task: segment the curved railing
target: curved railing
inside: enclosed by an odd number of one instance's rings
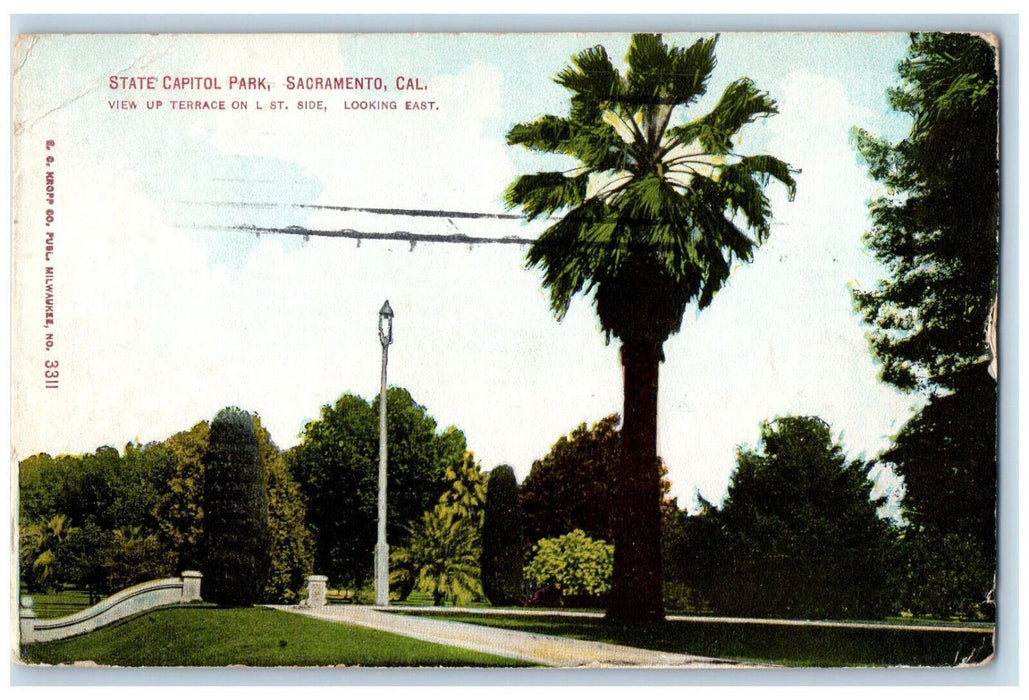
[[[180,578],[170,578],[146,582],[123,590],[86,609],[65,617],[53,619],[38,619],[32,607],[33,600],[28,596],[21,598],[20,615],[20,635],[22,644],[57,640],[84,634],[127,617],[155,608],[201,601],[200,584],[202,576],[200,572],[186,570]]]

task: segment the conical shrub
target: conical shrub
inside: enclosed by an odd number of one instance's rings
[[[208,449],[204,457],[205,474],[204,493],[204,562],[202,592],[203,600],[227,607],[247,606],[258,602],[270,567],[270,552],[266,495],[261,469],[258,444],[251,416],[240,408],[230,407],[220,411],[211,424]]]
[[[488,483],[484,508],[484,520],[482,529],[481,576],[484,592],[494,606],[520,605],[523,600],[523,538],[518,484],[512,468],[507,465],[500,465],[491,472]]]

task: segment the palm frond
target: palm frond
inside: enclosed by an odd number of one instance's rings
[[[611,243],[617,228],[617,224],[606,205],[598,199],[590,199],[568,213],[559,221],[542,233],[530,247],[527,256],[528,267],[543,269],[544,274],[543,283],[545,288],[550,289],[551,308],[559,318],[563,317],[573,297],[590,286],[605,255],[618,253],[612,249]]]
[[[626,75],[626,91],[622,99],[623,104],[636,108],[647,108],[664,103],[667,96],[667,87],[671,81],[672,66],[669,51],[660,34],[647,34],[639,33],[633,35],[626,57],[629,69]]]
[[[569,119],[552,115],[545,115],[535,121],[513,125],[506,137],[508,145],[521,145],[531,150],[545,152],[561,152],[565,150],[564,146],[571,137],[573,126]]]
[[[624,170],[629,166],[630,160],[629,146],[608,122],[597,125],[582,125],[577,128],[567,143],[566,153],[578,159],[587,170],[603,171]]]
[[[700,39],[686,49],[673,49],[671,55],[671,65],[672,69],[669,96],[678,106],[687,107],[707,91],[707,85],[716,65],[715,49],[719,35]]]
[[[595,120],[607,105],[618,101],[623,91],[623,79],[612,63],[604,47],[598,45],[585,50],[572,57],[572,65],[564,69],[557,74],[555,81],[573,92],[571,99],[572,106],[571,119],[580,123],[587,123]]]
[[[782,160],[769,155],[743,156],[735,167],[746,170],[761,177],[762,184],[767,184],[770,178],[774,178],[787,187],[788,200],[793,201],[796,194],[796,182],[793,176],[795,173],[799,174],[800,170],[792,168]]]
[[[567,118],[550,115],[545,115],[535,121],[514,125],[506,136],[508,145],[520,145],[532,151],[570,155],[580,161],[586,168],[604,170],[625,168],[627,146],[610,124],[602,123],[579,123]]]
[[[716,294],[721,288],[731,271],[728,263],[718,250],[711,255],[707,257],[707,273],[704,277],[698,301],[698,308],[702,310],[708,307]]]
[[[771,209],[762,184],[748,169],[732,166],[723,169],[717,182],[709,181],[698,181],[694,184],[696,188],[710,190],[705,197],[708,202],[719,201],[717,209],[719,218],[727,211],[732,215],[743,213],[749,227],[755,231],[757,244],[763,243],[768,234]]]
[[[716,249],[721,258],[723,248],[728,254],[729,262],[733,256],[742,261],[751,262],[753,255],[753,250],[766,239],[767,222],[762,222],[761,227],[750,227],[758,235],[753,239],[746,235],[730,218],[735,211],[732,206],[720,201],[718,197],[723,197],[727,193],[721,192],[702,194],[696,198],[693,210],[697,226],[706,233],[701,246],[705,267]],[[698,188],[718,188],[722,184],[706,182],[698,184]]]
[[[659,34],[634,34],[627,55],[629,70],[626,76],[626,90],[622,103],[629,112],[642,114],[643,127],[641,135],[650,149],[659,146],[675,107],[688,105],[706,90],[706,84],[715,65],[714,50],[717,37],[699,40],[687,49],[667,46]]]
[[[696,139],[707,151],[714,154],[729,154],[733,149],[732,139],[742,127],[759,119],[777,113],[776,103],[764,91],[758,90],[750,78],[740,78],[728,85],[714,109],[707,114],[692,122],[668,130],[669,139],[668,150],[676,145],[692,143]]]
[[[618,210],[620,228],[629,234],[623,245],[631,252],[644,252],[655,256],[667,265],[669,257],[679,257],[685,253],[688,259],[693,259],[690,250],[691,237],[689,231],[690,213],[687,200],[678,193],[669,181],[655,173],[651,173],[628,184],[612,203],[612,207]]]
[[[559,172],[540,172],[535,174],[523,175],[511,184],[505,193],[504,198],[509,208],[518,206],[522,208],[527,220],[532,220],[542,215],[549,215],[559,210],[581,204],[585,198],[589,174],[569,177]]]

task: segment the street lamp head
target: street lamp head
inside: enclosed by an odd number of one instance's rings
[[[384,347],[389,345],[393,342],[392,331],[392,325],[394,313],[387,299],[383,305],[379,312],[379,330],[380,342]]]

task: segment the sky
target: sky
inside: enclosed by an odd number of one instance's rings
[[[291,447],[321,407],[348,392],[370,398],[378,392],[380,356],[376,314],[386,298],[396,312],[388,381],[407,388],[441,426],[458,425],[485,469],[508,462],[520,479],[561,435],[622,409],[618,341],[604,342],[589,298],[578,298],[560,323],[552,314],[537,271],[525,268],[525,247],[365,241],[239,232],[233,226],[536,237],[547,222],[400,216],[317,208],[338,207],[505,212],[501,193],[520,174],[564,165],[504,144],[511,125],[567,110],[567,92],[551,80],[575,52],[602,43],[620,67],[630,36],[617,34],[190,36],[52,36],[20,40],[15,59],[15,228],[13,290],[13,452],[15,460],[43,451],[56,455],[163,439],[233,404],[258,413],[280,447]],[[744,129],[740,151],[775,154],[800,170],[794,202],[774,182],[768,187],[774,218],[769,239],[750,264],[740,264],[707,310],[687,309],[681,332],[666,342],[659,397],[659,447],[680,505],[689,506],[696,492],[716,504],[725,496],[739,446],[755,446],[762,421],[789,414],[817,415],[829,422],[850,457],[874,458],[920,402],[881,383],[850,290],[870,287],[884,273],[861,244],[869,223],[867,201],[878,192],[853,146],[853,126],[898,140],[909,125],[885,100],[908,41],[903,33],[829,34],[722,33],[708,95],[676,119],[692,118],[710,109],[729,82],[745,74],[777,101],[780,113]],[[379,77],[387,89],[366,91],[288,90],[289,76]],[[45,168],[55,173],[54,252],[45,262]],[[163,77],[218,77],[221,91],[163,89]],[[226,111],[171,108],[172,101],[226,99]],[[54,325],[44,329],[46,266],[53,267]],[[111,77],[154,77],[156,89],[112,88]],[[228,90],[231,76],[265,78],[269,90]],[[59,360],[59,389],[45,389],[43,362]],[[371,100],[397,100],[397,110],[347,108]],[[398,80],[417,79],[423,90],[397,91]],[[405,110],[407,100],[435,103],[430,110]],[[668,43],[689,44],[699,35],[673,34]],[[325,110],[299,109],[303,100],[322,101]],[[136,109],[112,109],[121,100],[135,101]],[[880,489],[895,488],[894,480],[882,474]]]

